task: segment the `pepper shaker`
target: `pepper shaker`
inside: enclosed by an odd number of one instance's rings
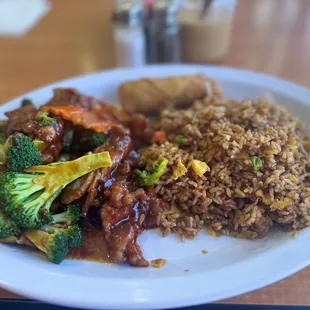
[[[148,61],[151,63],[177,63],[181,61],[180,32],[180,27],[178,21],[178,13],[180,8],[180,4],[178,0],[156,0],[152,3],[151,10],[151,18],[148,26],[147,37],[148,35],[147,42],[148,42],[147,51]]]
[[[112,18],[113,24],[113,36],[115,47],[115,61],[117,67],[126,67],[141,66],[145,64],[146,54],[143,20],[143,6],[140,0],[118,0],[115,5]]]

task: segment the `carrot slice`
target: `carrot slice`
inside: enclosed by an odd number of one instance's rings
[[[153,141],[156,142],[161,142],[165,141],[166,137],[166,132],[164,131],[156,131],[154,132]]]
[[[66,120],[71,121],[73,124],[82,126],[82,127],[93,130],[99,133],[106,133],[113,127],[125,128],[121,124],[115,121],[110,120],[108,116],[104,120],[102,116],[103,112],[97,113],[93,110],[94,111],[88,111],[84,109],[78,107],[70,106],[59,106],[55,107],[51,106],[46,106],[41,109],[55,115],[59,116]],[[98,112],[101,110],[98,108]]]

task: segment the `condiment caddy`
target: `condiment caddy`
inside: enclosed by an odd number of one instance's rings
[[[113,24],[113,35],[115,46],[115,59],[117,67],[129,67],[142,66],[146,64],[171,63],[178,63],[182,61],[193,62],[211,62],[218,61],[224,58],[229,50],[230,34],[236,0],[144,0],[117,0],[115,3],[112,20]]]

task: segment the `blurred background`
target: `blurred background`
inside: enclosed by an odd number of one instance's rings
[[[66,0],[0,0],[0,102],[3,103],[22,93],[55,81],[96,71],[125,66],[133,67],[146,64],[191,62],[243,68],[274,75],[297,83],[310,88],[310,0],[224,0],[202,1],[189,0],[179,1],[163,1]],[[285,280],[253,293],[236,298],[233,302],[282,304],[310,304],[310,272],[309,268]],[[16,296],[0,290],[0,297]]]
[[[0,102],[4,102],[13,97],[31,89],[68,77],[111,68],[122,65],[122,59],[116,62],[116,58],[127,57],[123,51],[127,43],[117,36],[123,27],[123,38],[132,33],[125,18],[112,22],[113,10],[121,14],[118,1],[108,0],[0,0]],[[190,61],[206,63],[217,63],[221,65],[244,68],[272,74],[310,87],[310,0],[215,0],[202,19],[196,8],[200,6],[200,1],[184,0],[178,16],[180,47],[183,57],[176,61]],[[127,46],[127,55],[129,59],[123,59],[123,65],[134,65],[142,62],[139,55],[134,59],[130,59],[129,52],[142,53],[138,46]],[[132,41],[144,40],[140,34],[135,34]],[[176,21],[172,17],[172,24]],[[219,58],[214,57],[217,53]]]

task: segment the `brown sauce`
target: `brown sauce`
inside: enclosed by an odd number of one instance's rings
[[[83,237],[83,241],[82,245],[78,248],[72,248],[66,258],[70,259],[79,260],[83,260],[100,262],[105,263],[113,263],[108,253],[107,246],[105,241],[103,232],[101,229],[88,227],[83,227],[82,230]]]

